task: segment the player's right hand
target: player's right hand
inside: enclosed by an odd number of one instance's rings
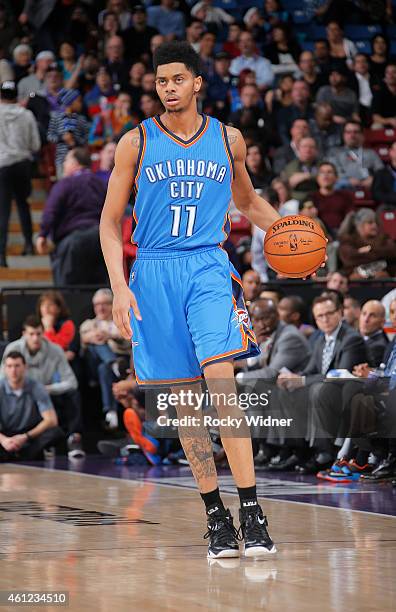
[[[130,322],[130,309],[132,309],[133,313],[137,320],[142,320],[142,319],[134,293],[126,286],[125,287],[114,292],[113,309],[113,319],[122,337],[129,340],[132,336],[132,332]]]

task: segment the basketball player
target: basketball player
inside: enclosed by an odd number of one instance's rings
[[[180,388],[197,391],[204,376],[210,394],[223,393],[223,401],[217,400],[216,409],[220,418],[230,415],[241,417],[241,410],[226,400],[236,393],[233,360],[257,355],[259,351],[244,302],[240,278],[221,246],[230,231],[228,210],[231,197],[238,208],[256,225],[265,230],[280,217],[278,213],[254,191],[245,167],[246,146],[239,131],[197,112],[197,98],[202,85],[199,57],[188,43],[172,41],[163,44],[153,53],[157,92],[165,109],[162,115],[147,119],[122,137],[118,145],[101,221],[101,241],[114,295],[114,321],[125,338],[132,338],[136,380],[141,387],[166,386],[176,393]],[[243,537],[245,556],[266,555],[277,551],[267,531],[267,520],[257,502],[252,448],[249,430],[245,423],[237,430],[220,428],[223,444],[240,498],[240,531],[235,530],[232,517],[220,498],[210,436],[203,426],[179,428],[180,439],[206,508],[208,527],[208,557],[235,557],[239,555],[238,537]],[[132,240],[138,244],[138,255],[131,271],[129,289],[124,279],[120,225],[133,186],[136,197],[134,211],[135,228]],[[177,406],[178,416],[189,415],[197,416],[196,406],[183,406]]]

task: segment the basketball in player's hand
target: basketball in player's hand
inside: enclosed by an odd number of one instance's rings
[[[270,226],[266,234],[264,244],[264,252],[268,265],[275,271],[283,276],[294,278],[304,278],[314,273],[326,260],[326,250],[327,240],[321,227],[309,217],[298,215],[291,215],[280,219]]]

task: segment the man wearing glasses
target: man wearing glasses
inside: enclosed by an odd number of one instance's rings
[[[313,456],[306,462],[302,462],[295,467],[301,473],[314,473],[331,465],[336,451],[332,441],[336,437],[342,410],[342,385],[324,379],[331,370],[345,370],[352,371],[366,353],[366,349],[363,338],[343,321],[343,310],[341,302],[335,293],[326,292],[314,299],[312,309],[316,324],[322,334],[316,342],[309,363],[299,374],[289,372],[281,373],[276,381],[281,390],[279,396],[282,412],[294,419],[295,427],[293,434],[295,438],[303,437],[314,450]],[[295,450],[302,447],[301,441],[291,440],[290,444],[295,446]]]

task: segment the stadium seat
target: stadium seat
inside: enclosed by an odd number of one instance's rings
[[[314,51],[314,45],[315,45],[314,41],[310,40],[305,40],[300,43],[300,45],[303,51]]]
[[[294,10],[296,11],[292,11],[291,15],[292,17],[292,21],[296,24],[309,24],[311,20],[311,19],[304,11],[300,10]]]
[[[396,139],[396,130],[391,128],[377,130],[369,129],[365,130],[365,144],[368,146],[373,146],[383,144],[392,144]]]
[[[391,40],[390,52],[391,56],[395,56],[396,54],[396,42],[394,39],[392,42]]]
[[[386,163],[389,161],[389,145],[385,144],[377,144],[372,147],[377,153],[382,160]]]
[[[381,221],[384,232],[388,235],[394,240],[396,240],[396,213],[392,211],[381,211],[380,216]]]
[[[358,40],[360,41],[355,41],[355,44],[359,52],[364,54],[369,55],[371,51],[371,45],[370,41],[364,40]]]
[[[237,210],[233,210],[230,212],[231,224],[231,229],[230,238],[233,243],[237,244],[241,238],[251,236],[251,226],[249,220],[242,214]]]
[[[386,32],[389,39],[396,39],[396,24],[388,24],[386,28]]]
[[[376,208],[378,203],[372,199],[372,195],[370,190],[365,188],[358,188],[352,192],[352,194],[355,208],[365,207],[372,208]]]
[[[312,24],[309,28],[309,32],[307,32],[309,38],[313,40],[324,39],[326,38],[326,28],[325,26],[317,25]]]
[[[350,39],[354,41],[365,40],[370,41],[373,37],[373,36],[379,33],[382,33],[382,29],[380,25],[346,25],[344,30],[346,38]]]
[[[301,9],[302,4],[301,0],[283,0],[282,4],[283,10],[291,12],[291,11]]]

